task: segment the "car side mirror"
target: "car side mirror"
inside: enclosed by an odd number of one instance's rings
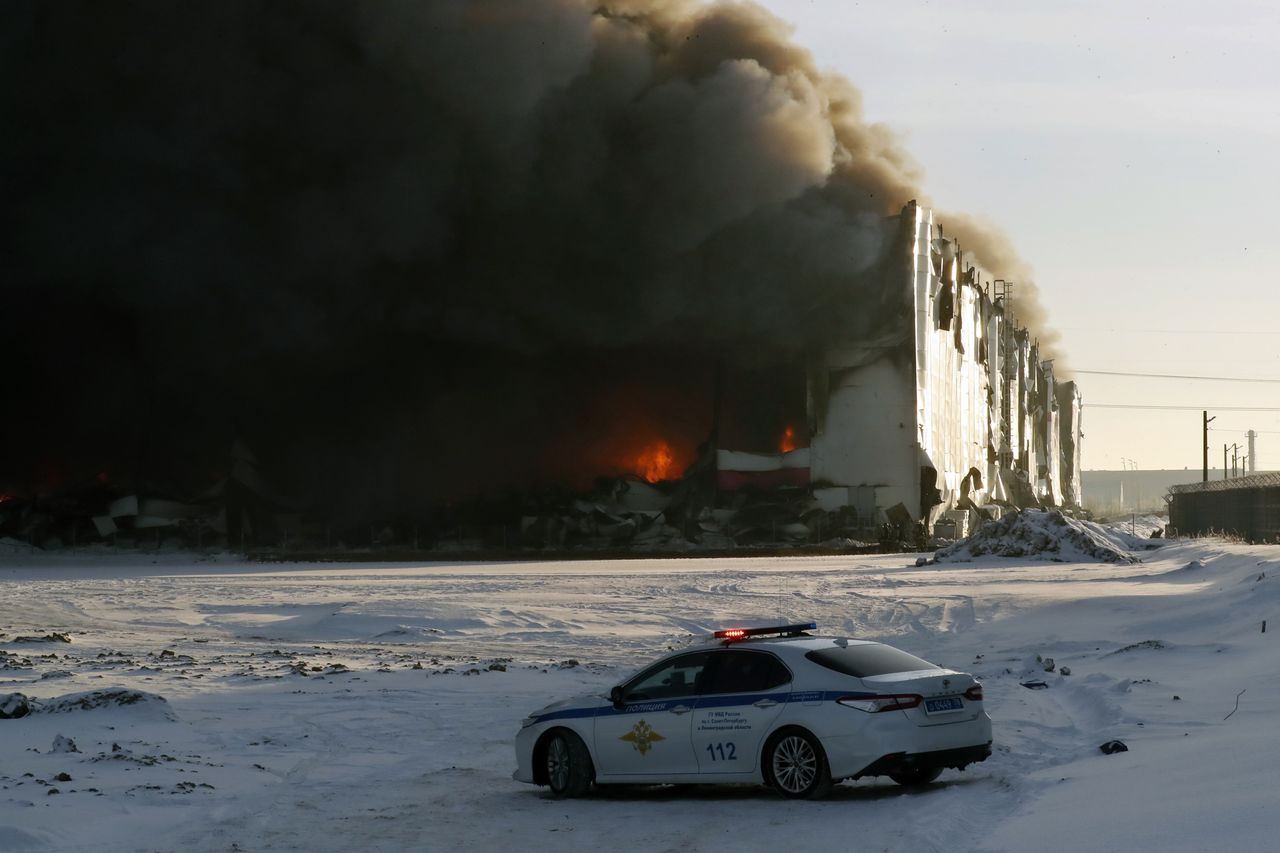
[[[621,708],[624,703],[624,692],[622,686],[615,686],[610,690],[609,699],[615,708]]]

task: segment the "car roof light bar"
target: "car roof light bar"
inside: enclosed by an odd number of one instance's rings
[[[798,636],[808,630],[814,630],[817,626],[815,622],[808,622],[777,626],[772,626],[749,628],[732,628],[715,631],[714,638],[733,641],[755,636],[769,635]]]

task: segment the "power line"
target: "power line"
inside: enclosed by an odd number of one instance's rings
[[[1219,411],[1274,412],[1280,412],[1280,407],[1256,407],[1201,405],[1189,406],[1167,405],[1115,404],[1093,403],[1086,402],[1082,405],[1087,408],[1120,409],[1153,410],[1186,411],[1198,411],[1202,410]]]
[[[1232,434],[1244,434],[1250,431],[1249,429],[1245,428],[1238,429],[1224,428],[1214,428],[1210,427],[1210,432],[1220,432]],[[1258,434],[1276,435],[1280,435],[1280,431],[1252,430],[1254,432]]]
[[[1080,374],[1164,379],[1240,382],[1272,384],[1280,384],[1280,379],[1270,378],[1256,378],[1169,374],[1162,374],[1096,370],[1078,369],[1072,368],[1067,372]]]
[[[1183,335],[1280,335],[1280,331],[1193,330],[1161,329],[1115,328],[1079,327],[1055,327],[1059,331],[1093,332],[1104,333],[1130,333]]]

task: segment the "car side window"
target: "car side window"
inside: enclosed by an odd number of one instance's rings
[[[698,692],[699,679],[707,665],[709,653],[699,652],[676,657],[640,674],[625,688],[624,701],[628,703],[640,701],[670,699],[691,696]]]
[[[773,655],[763,652],[740,650],[730,650],[716,654],[713,667],[703,693],[712,694],[758,692],[769,690],[791,682],[791,672]]]

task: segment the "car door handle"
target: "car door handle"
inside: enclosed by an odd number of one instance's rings
[[[673,707],[669,709],[670,712],[676,714],[684,714],[689,712],[693,709],[689,706],[679,705]]]
[[[761,699],[752,704],[753,706],[758,708],[765,709],[773,707],[780,703],[773,700],[767,699]]]

